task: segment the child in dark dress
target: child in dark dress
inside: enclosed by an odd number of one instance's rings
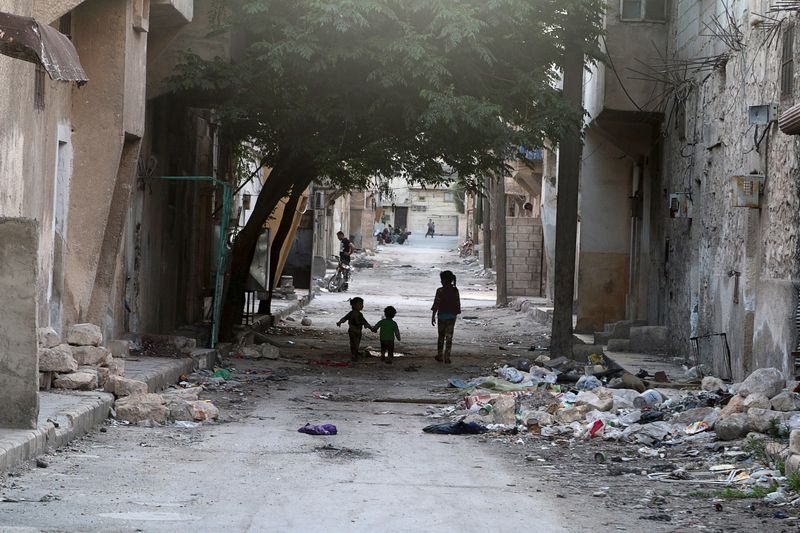
[[[442,287],[437,289],[432,309],[432,325],[436,326],[438,317],[438,337],[436,361],[443,362],[447,364],[451,363],[451,353],[453,333],[457,315],[461,314],[460,297],[456,284],[456,277],[451,270],[441,272],[440,277]]]
[[[360,354],[359,348],[362,336],[362,329],[365,327],[371,330],[372,326],[367,321],[361,312],[364,306],[364,300],[360,297],[355,297],[350,300],[351,306],[351,311],[343,317],[337,322],[337,326],[341,326],[343,322],[348,322],[348,332],[350,344],[351,361],[358,361]]]

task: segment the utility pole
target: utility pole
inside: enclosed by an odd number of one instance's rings
[[[489,199],[491,192],[491,180],[488,176],[484,181],[485,185],[483,193],[481,197],[482,207],[482,223],[483,243],[482,247],[484,256],[483,259],[483,265],[484,269],[492,269],[492,249],[491,226],[491,208]]]
[[[508,304],[507,256],[505,215],[506,212],[505,177],[501,174],[497,178],[494,185],[494,214],[495,236],[496,240],[495,247],[496,255],[495,259],[496,275],[496,302],[498,306],[504,306]]]
[[[551,355],[555,357],[564,356],[572,358],[573,309],[577,230],[579,181],[582,153],[581,120],[572,124],[560,143],[559,152],[555,255],[554,290],[554,308],[551,341]],[[563,85],[563,99],[578,117],[582,117],[583,103],[582,99],[583,83],[584,55],[582,41],[579,36],[582,23],[579,13],[573,19],[573,31],[570,40],[566,43]]]

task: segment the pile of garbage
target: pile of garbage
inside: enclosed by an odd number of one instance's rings
[[[97,325],[87,323],[74,325],[68,328],[63,340],[53,328],[38,328],[37,333],[40,380],[40,390],[48,390],[52,387],[70,390],[83,390],[88,391],[104,387],[109,380],[124,373],[124,360],[113,357],[111,349],[103,346],[103,334]]]
[[[614,373],[600,370],[593,375],[583,375],[573,384],[567,372],[560,372],[559,368],[571,368],[575,365],[556,360],[524,370],[510,365],[497,368],[494,376],[485,376],[465,381],[459,378],[450,378],[450,386],[464,390],[464,399],[448,414],[456,421],[481,425],[490,430],[525,431],[546,437],[598,438],[655,446],[691,442],[742,439],[752,432],[777,435],[800,429],[800,397],[798,384],[791,381],[789,389],[781,371],[771,368],[757,370],[741,383],[727,384],[714,377],[705,377],[697,390],[661,387],[624,372],[618,377],[600,379],[597,375]]]

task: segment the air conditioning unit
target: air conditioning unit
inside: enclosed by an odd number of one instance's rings
[[[760,208],[760,200],[765,180],[765,176],[752,174],[750,175],[744,175],[732,176],[733,186],[734,184],[733,207]]]
[[[676,219],[677,218],[686,218],[691,219],[693,216],[693,204],[690,193],[686,192],[671,193],[669,199],[669,208],[670,218]]]

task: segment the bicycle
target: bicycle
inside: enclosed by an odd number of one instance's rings
[[[339,262],[335,273],[327,280],[327,287],[330,292],[342,292],[347,291],[352,271],[352,267],[349,264],[343,263],[339,257],[333,256]]]

